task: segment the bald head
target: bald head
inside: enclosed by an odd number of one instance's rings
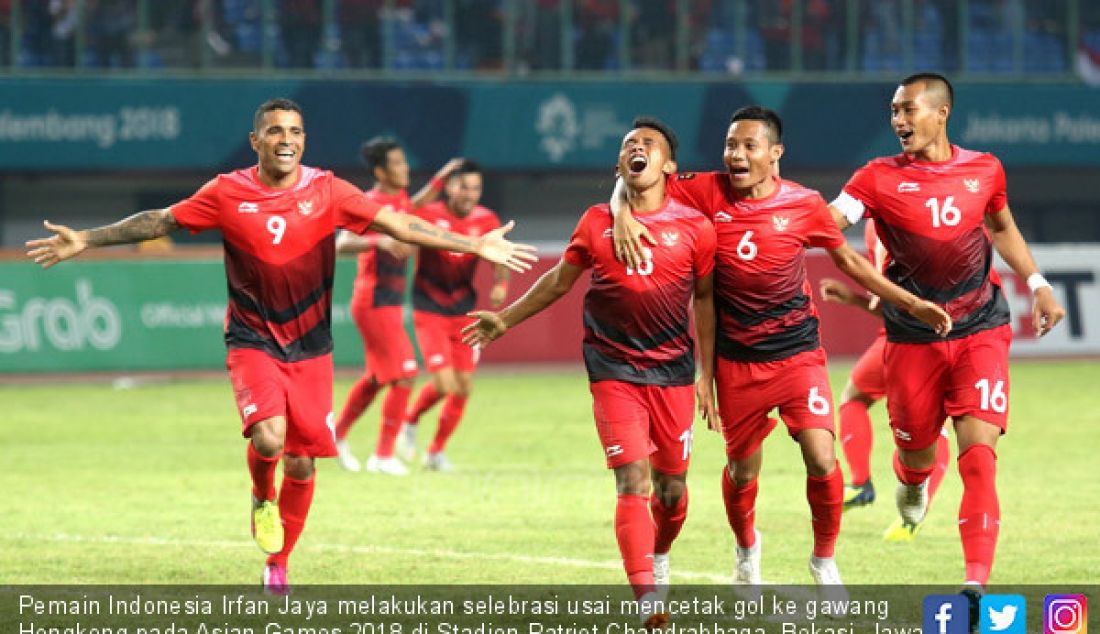
[[[949,110],[953,110],[954,93],[952,85],[944,76],[934,73],[919,73],[910,76],[901,81],[900,86],[906,87],[913,86],[922,90],[929,106],[936,108],[946,105]]]

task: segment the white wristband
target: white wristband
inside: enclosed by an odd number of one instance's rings
[[[1039,273],[1034,273],[1027,278],[1027,285],[1033,294],[1042,288],[1052,288],[1051,284],[1047,281],[1043,275]]]

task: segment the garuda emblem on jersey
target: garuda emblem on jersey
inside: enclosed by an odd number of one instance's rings
[[[678,241],[679,237],[679,233],[675,231],[665,231],[661,233],[661,239],[663,244],[667,247],[671,247],[675,246]]]
[[[312,213],[313,209],[313,200],[307,201],[298,201],[298,210],[300,214],[307,216]]]
[[[973,179],[964,179],[964,185],[967,190],[971,193],[979,193],[980,183],[979,179],[975,178]]]
[[[774,228],[778,231],[781,232],[786,230],[789,224],[790,220],[788,217],[776,216],[773,215],[772,219]]]

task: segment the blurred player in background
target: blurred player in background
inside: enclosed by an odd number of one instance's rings
[[[462,341],[461,330],[469,322],[465,315],[474,308],[477,300],[474,279],[478,260],[463,253],[444,251],[420,253],[413,285],[413,305],[417,341],[431,381],[422,388],[413,407],[407,412],[401,440],[403,453],[410,460],[415,452],[417,424],[421,416],[442,398],[443,402],[436,434],[426,451],[424,463],[428,469],[448,472],[454,468],[444,453],[447,442],[461,421],[472,387],[472,377],[477,363],[478,351]],[[415,210],[415,214],[427,222],[462,235],[482,236],[500,226],[500,221],[493,211],[478,204],[483,190],[482,169],[472,160],[463,160],[450,171],[445,186],[446,199]],[[494,281],[489,298],[491,306],[498,307],[506,300],[508,286],[508,268],[494,265]]]
[[[351,314],[364,342],[365,372],[353,386],[336,424],[336,442],[339,464],[348,471],[357,472],[362,466],[351,450],[347,437],[351,428],[383,387],[390,386],[383,404],[377,444],[366,465],[366,471],[394,475],[407,475],[408,469],[394,454],[394,447],[417,372],[415,351],[405,328],[403,307],[407,282],[407,259],[414,254],[414,248],[385,234],[360,235],[342,231],[337,238],[337,253],[358,253],[358,269],[350,306]],[[457,158],[449,162],[410,200],[407,191],[409,183],[409,166],[403,148],[394,138],[378,137],[364,143],[361,149],[362,161],[376,182],[366,195],[379,204],[388,205],[398,212],[407,213],[437,199],[446,178],[459,163]]]
[[[1009,387],[1008,354],[1011,337],[1010,315],[999,277],[992,266],[994,248],[1034,292],[1033,323],[1040,337],[1060,322],[1065,313],[1036,265],[1008,207],[1004,170],[994,155],[964,149],[950,143],[946,128],[953,106],[953,89],[945,77],[924,72],[903,79],[893,96],[891,126],[901,144],[902,154],[874,159],[854,174],[833,203],[833,211],[842,227],[868,216],[892,260],[886,271],[889,278],[915,294],[947,307],[956,327],[946,340],[890,303],[883,306],[887,335],[884,359],[887,378],[887,404],[897,448],[894,465],[899,482],[896,499],[901,520],[918,524],[926,513],[929,476],[934,468],[937,438],[948,415],[953,419],[958,447],[958,466],[964,489],[958,518],[965,563],[965,593],[971,601],[972,626],[976,627],[978,596],[990,576],[1001,519],[996,487],[996,443],[1007,427]]]
[[[792,438],[799,444],[807,472],[806,493],[811,512],[814,547],[808,565],[816,584],[835,586],[842,582],[834,556],[843,505],[843,477],[834,451],[834,422],[825,353],[820,344],[818,319],[805,269],[806,248],[824,247],[841,270],[865,286],[899,303],[943,331],[951,327],[944,311],[891,284],[845,242],[819,193],[775,175],[775,164],[783,154],[782,123],[777,113],[757,105],[735,111],[727,133],[723,158],[727,172],[686,173],[671,177],[670,196],[703,211],[715,224],[718,240],[716,274],[717,339],[717,397],[727,456],[721,484],[728,520],[737,540],[734,582],[741,584],[761,584],[761,538],[755,527],[755,510],[763,442],[778,422],[767,414],[777,408]],[[615,249],[633,262],[640,262],[638,235],[655,244],[651,235],[640,227],[630,227]],[[616,215],[616,226],[634,223],[627,208]],[[611,198],[616,209],[621,201],[618,193]]]
[[[478,239],[445,231],[368,199],[358,188],[326,171],[300,165],[306,138],[301,108],[289,99],[272,99],[258,107],[249,138],[259,165],[217,176],[189,198],[167,208],[141,212],[111,225],[80,231],[45,222],[53,236],[27,242],[29,258],[47,268],[91,248],[154,239],[181,228],[196,232],[212,229],[222,230],[229,301],[226,319],[227,365],[248,446],[247,462],[252,482],[252,532],[260,548],[269,555],[262,575],[265,591],[282,594],[289,592],[286,564],[306,522],[314,491],[314,458],[336,456],[331,406],[333,381],[331,322],[331,291],[335,259],[334,240],[337,227],[361,233],[374,229],[406,242],[473,253],[522,271],[530,268],[532,247],[512,244],[501,237],[511,226]],[[285,475],[277,496],[274,483],[276,465],[282,456]]]
[[[850,483],[845,488],[844,507],[845,511],[874,503],[875,495],[870,469],[873,435],[869,408],[884,397],[886,392],[883,359],[886,338],[884,328],[880,328],[875,340],[858,360],[843,390],[838,408],[841,446],[848,464]],[[825,277],[819,284],[822,300],[857,307],[877,317],[882,318],[881,302],[877,296],[857,293],[841,281]],[[929,501],[933,498],[946,473],[950,450],[945,430],[937,442],[935,466],[929,480]],[[888,256],[874,230],[874,221],[867,221],[863,237],[868,250],[868,257],[880,271],[884,271]],[[923,522],[912,524],[898,519],[883,533],[886,541],[912,541]]]
[[[688,328],[689,308],[693,298],[701,365],[699,405],[709,423],[716,424],[711,390],[714,368],[715,315],[712,292],[715,245],[715,229],[698,210],[666,197],[666,176],[675,171],[676,136],[657,119],[637,118],[625,138],[618,157],[617,170],[625,182],[626,201],[641,222],[662,240],[651,249],[651,258],[639,268],[626,267],[615,259],[607,204],[590,207],[582,217],[561,260],[522,297],[500,313],[481,311],[470,314],[479,320],[466,328],[468,342],[486,344],[567,294],[585,269],[592,268],[591,286],[585,297],[583,352],[590,383],[596,427],[610,468],[615,472],[617,495],[615,530],[625,569],[647,627],[667,624],[668,615],[655,610],[652,603],[670,583],[669,551],[685,520],[688,500],[686,476],[691,454],[694,407],[695,355]]]

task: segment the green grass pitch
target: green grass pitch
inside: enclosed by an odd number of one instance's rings
[[[248,536],[248,480],[237,418],[227,380],[194,380],[117,390],[104,383],[0,386],[3,508],[0,553],[0,583],[257,583],[264,558]],[[623,584],[612,526],[614,487],[594,431],[586,380],[581,368],[563,373],[482,373],[448,454],[460,470],[450,475],[415,470],[407,478],[345,473],[331,460],[320,461],[314,509],[290,566],[292,583],[456,583]],[[1094,362],[1017,362],[1013,367],[1009,434],[999,443],[999,484],[1003,523],[993,578],[994,584],[1094,582],[1100,563],[1100,479],[1096,460],[1100,446],[1100,366]],[[915,544],[884,544],[880,535],[895,517],[890,449],[883,404],[872,409],[877,434],[873,465],[880,498],[873,506],[845,513],[837,556],[846,583],[960,583],[962,559],[955,518],[962,485],[953,466]],[[803,469],[796,446],[780,428],[766,442],[757,521],[764,535],[764,580],[780,583],[810,583],[805,563],[812,547]],[[688,521],[672,552],[673,582],[723,582],[732,569],[732,541],[718,492],[723,447],[718,436],[696,423]],[[376,402],[350,436],[362,459],[373,447],[380,405]],[[842,387],[848,367],[837,363],[833,372],[835,394]],[[421,441],[435,431],[435,411],[425,418]],[[338,380],[335,400],[340,404],[351,381]]]

